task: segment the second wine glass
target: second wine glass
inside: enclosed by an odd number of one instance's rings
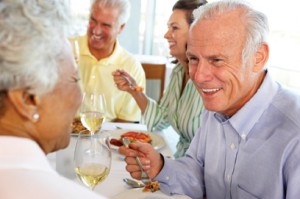
[[[70,42],[72,47],[73,53],[75,60],[76,64],[80,63],[79,62],[80,53],[78,41],[77,39],[71,39]]]
[[[104,95],[100,93],[94,92],[85,92],[84,94],[82,103],[80,109],[80,114],[82,125],[88,129],[91,133],[92,135],[100,131],[102,124],[103,123],[105,119],[106,105]]]
[[[75,149],[74,160],[75,172],[78,177],[83,184],[93,189],[96,185],[104,180],[108,175],[110,171],[111,165],[111,157],[112,157],[109,138],[108,137],[104,138],[100,136],[100,134],[91,135],[83,131],[78,136],[76,145]]]

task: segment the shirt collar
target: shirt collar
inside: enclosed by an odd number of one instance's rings
[[[102,63],[100,64],[106,65],[110,65],[115,63],[115,60],[119,58],[122,51],[122,47],[120,45],[118,40],[116,40],[115,46],[112,54],[109,56],[98,61]],[[84,35],[81,39],[80,43],[81,42],[83,42],[79,45],[82,47],[81,52],[82,55],[88,56],[93,58],[96,59],[90,52],[88,46],[88,44],[87,35]]]
[[[183,73],[183,71],[184,73],[183,68],[179,62],[177,63],[176,64],[173,70],[173,71],[177,73],[179,72]]]
[[[228,121],[232,126],[240,135],[242,139],[246,139],[249,133],[255,124],[259,122],[259,118],[263,115],[264,112],[269,106],[278,89],[278,85],[272,79],[268,72],[266,72],[266,75],[260,87],[252,98],[235,114],[230,118],[219,113],[215,113],[215,118],[221,123]]]
[[[78,37],[79,39],[78,43],[79,41],[80,50],[79,48],[80,52],[81,55],[93,57],[93,56],[90,52],[88,46],[87,35],[82,36]]]

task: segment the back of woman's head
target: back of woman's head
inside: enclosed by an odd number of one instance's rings
[[[65,39],[64,35],[65,25],[67,21],[66,8],[64,1],[58,0],[37,1],[35,0],[2,0],[0,3],[0,92],[17,89],[27,89],[29,93],[39,95],[45,94],[51,90],[57,82],[59,70],[59,63],[64,52]]]
[[[189,24],[191,24],[193,22],[193,18],[192,14],[193,10],[207,3],[207,1],[205,0],[178,0],[174,5],[172,9],[172,11],[177,10],[175,9],[186,10],[186,19]]]

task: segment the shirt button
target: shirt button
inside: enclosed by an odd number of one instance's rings
[[[241,137],[244,141],[246,138],[246,134],[242,134]]]
[[[230,143],[230,147],[233,151],[236,147],[235,144],[232,143],[231,145]]]
[[[168,181],[170,178],[169,176],[166,176],[165,179],[166,180]]]

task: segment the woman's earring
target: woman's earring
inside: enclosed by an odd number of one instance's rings
[[[40,116],[39,115],[37,112],[35,114],[34,112],[32,119],[33,117],[33,121],[34,123],[38,121]]]

